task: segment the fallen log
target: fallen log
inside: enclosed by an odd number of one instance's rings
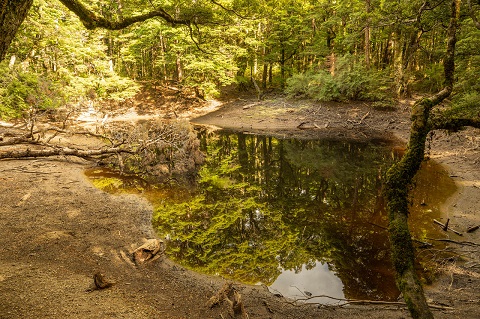
[[[49,149],[33,149],[29,148],[17,150],[9,150],[0,152],[0,159],[4,159],[9,158],[11,159],[26,158],[49,157],[54,156],[74,156],[82,158],[89,158],[97,156],[106,155],[111,155],[115,154],[124,153],[134,154],[134,152],[122,148],[116,147],[105,148],[99,149],[91,149],[87,150],[75,148],[65,147],[53,147]]]

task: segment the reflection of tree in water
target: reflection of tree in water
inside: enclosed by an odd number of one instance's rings
[[[345,284],[345,295],[349,298],[396,298],[397,292],[390,290],[394,285],[388,254],[388,240],[385,232],[371,224],[386,224],[381,197],[382,171],[392,160],[391,152],[384,147],[365,144],[331,141],[278,140],[270,137],[239,134],[203,135],[200,140],[207,155],[206,163],[200,171],[199,186],[186,201],[168,201],[156,211],[155,222],[160,232],[171,236],[170,255],[186,265],[208,273],[216,273],[251,283],[262,282],[270,285],[278,276],[282,268],[300,271],[303,264],[313,268],[316,260],[328,262]]]

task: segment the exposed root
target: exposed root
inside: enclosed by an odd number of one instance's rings
[[[224,301],[228,303],[231,312],[231,316],[234,317],[241,316],[242,319],[248,319],[249,317],[245,309],[242,299],[241,295],[233,286],[233,282],[226,282],[220,290],[208,300],[206,305],[210,308],[220,305]]]
[[[95,290],[99,290],[106,289],[112,287],[115,283],[115,282],[107,280],[103,274],[99,272],[98,272],[93,275],[93,282],[91,286],[86,290],[86,292],[90,292]]]

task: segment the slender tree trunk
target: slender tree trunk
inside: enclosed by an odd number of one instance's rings
[[[179,84],[183,81],[183,70],[181,60],[180,52],[177,52],[176,59],[176,79]]]
[[[168,72],[166,62],[166,46],[162,32],[160,32],[159,36],[161,53],[162,63],[163,80],[166,84],[168,77]]]
[[[408,227],[409,202],[408,197],[409,190],[412,186],[412,181],[424,158],[425,147],[427,135],[432,128],[429,119],[432,108],[440,103],[451,94],[454,81],[454,58],[456,38],[457,23],[460,11],[460,0],[452,0],[452,15],[447,34],[447,48],[444,61],[445,83],[445,88],[431,97],[420,100],[412,108],[410,135],[409,141],[405,155],[399,162],[391,167],[387,173],[386,187],[385,192],[389,217],[389,232],[394,265],[397,275],[397,285],[401,291],[413,318],[432,319],[433,317],[425,299],[422,286],[415,271],[414,265],[415,261],[414,249]]]
[[[367,17],[367,21],[365,29],[365,52],[364,50],[365,58],[365,63],[368,70],[370,67],[371,45],[370,44],[370,17]],[[366,9],[367,15],[370,13],[371,9],[371,2],[370,0],[366,0]]]
[[[267,65],[264,61],[262,77],[262,88],[264,91],[267,87],[268,68],[268,63]]]
[[[397,97],[401,97],[405,89],[404,84],[403,55],[404,51],[402,47],[402,36],[399,29],[397,30],[393,39],[394,43],[393,48],[394,52],[394,56],[393,61],[395,78],[396,88],[396,93]]]
[[[273,67],[272,63],[269,64],[268,77],[268,83],[271,85],[273,81]]]
[[[285,49],[282,43],[281,54],[280,66],[281,68],[281,89],[283,90],[285,87],[285,64],[286,60],[285,53]]]
[[[5,58],[8,49],[19,27],[26,17],[28,12],[32,5],[33,0],[22,0],[18,1],[12,0],[3,0],[0,4],[0,62]]]

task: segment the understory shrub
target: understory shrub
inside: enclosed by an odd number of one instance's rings
[[[415,91],[428,93],[432,93],[440,91],[443,87],[444,83],[444,76],[443,65],[439,64],[433,64],[428,66],[425,70],[416,74],[416,81],[413,83],[412,88]]]
[[[55,109],[67,103],[85,99],[99,99],[121,101],[133,97],[139,90],[140,86],[134,81],[111,72],[102,74],[80,75],[75,75],[66,69],[60,69],[58,72],[46,74],[40,74],[33,71],[23,70],[21,66],[9,67],[5,62],[0,65],[0,118],[5,119],[10,119],[25,116],[32,110],[41,111]]]
[[[377,101],[391,101],[390,91],[391,83],[387,71],[381,71],[368,69],[362,64],[354,61],[352,57],[346,56],[338,60],[334,75],[325,70],[311,71],[301,74],[296,74],[287,80],[287,85],[285,91],[288,96],[293,97],[305,97],[314,99],[320,101],[341,101],[354,100]]]
[[[452,99],[452,108],[447,112],[450,117],[457,118],[477,118],[480,114],[480,93],[477,91],[466,92],[468,93],[459,94],[455,95]]]
[[[33,109],[40,110],[54,109],[64,103],[64,95],[59,84],[54,82],[40,74],[29,72],[23,72],[19,70],[8,68],[4,63],[0,67],[0,118],[5,119],[15,118],[24,115]]]

